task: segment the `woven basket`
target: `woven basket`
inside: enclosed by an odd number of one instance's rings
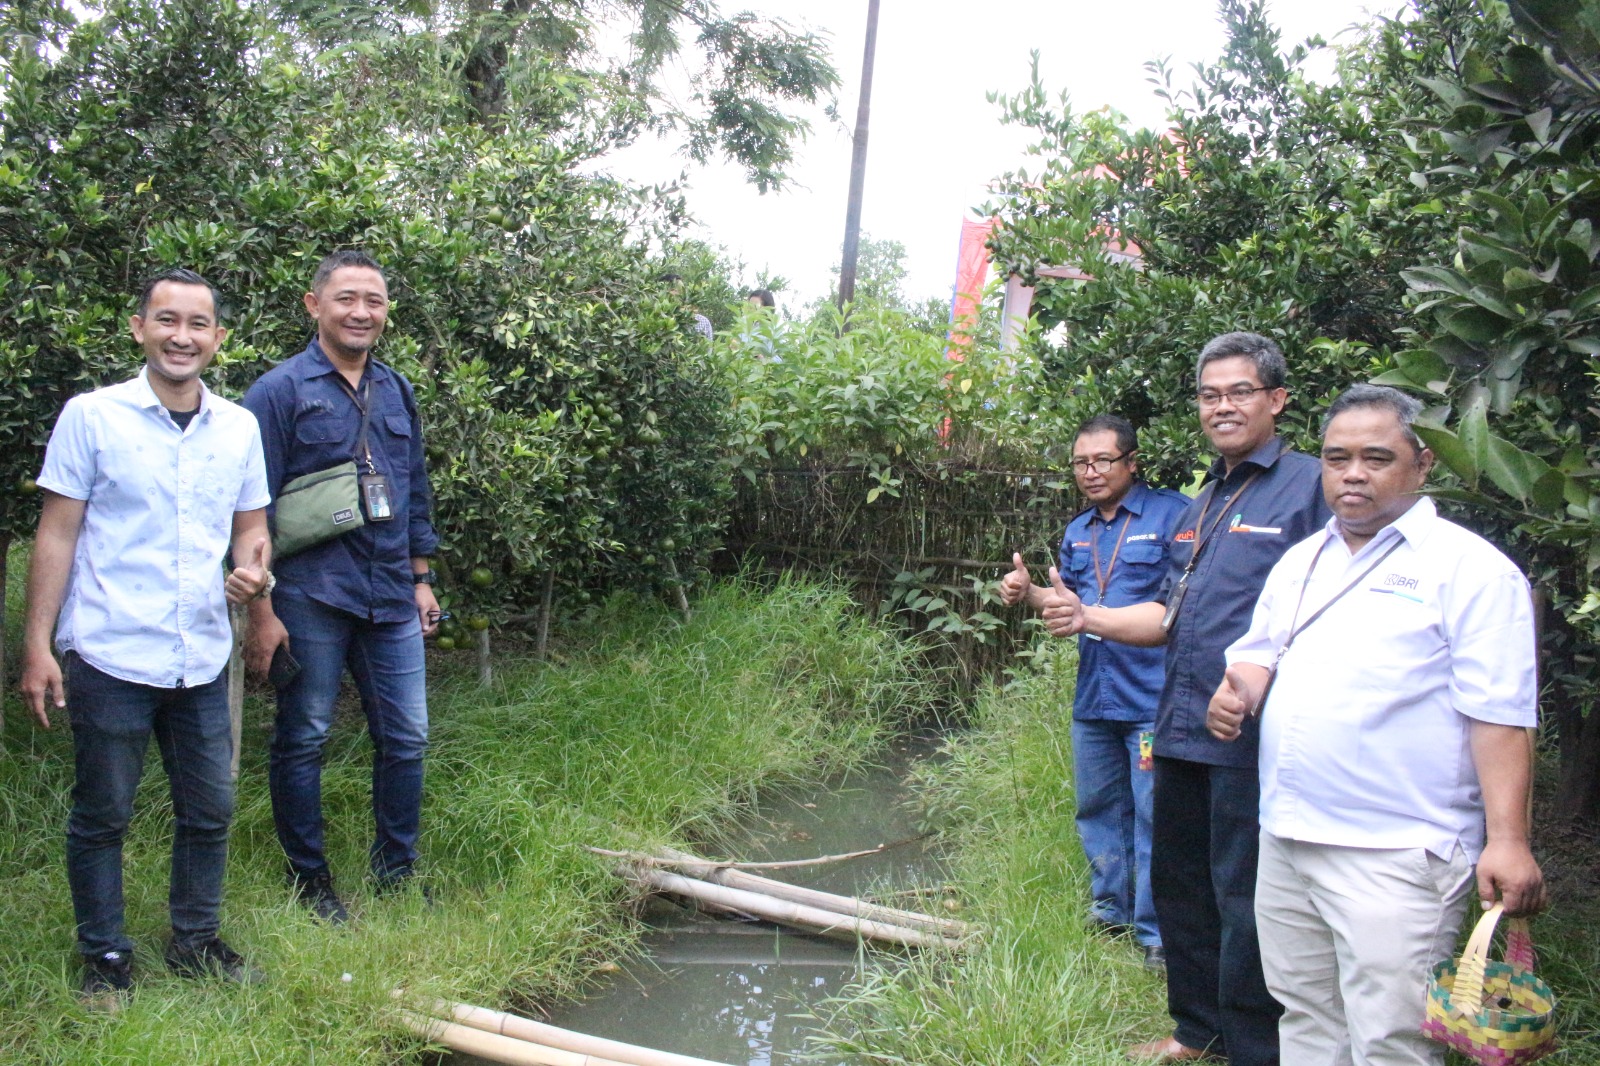
[[[1482,1066],[1505,1066],[1533,1062],[1555,1049],[1554,998],[1550,987],[1534,973],[1535,955],[1526,920],[1518,918],[1508,919],[1504,962],[1487,958],[1494,931],[1503,909],[1498,903],[1481,917],[1459,960],[1444,960],[1433,969],[1429,982],[1423,1033],[1453,1048]]]

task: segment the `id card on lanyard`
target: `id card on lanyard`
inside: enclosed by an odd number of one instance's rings
[[[386,475],[378,471],[373,461],[368,434],[370,415],[370,379],[363,380],[360,395],[339,375],[339,383],[362,415],[357,447],[356,462],[365,464],[365,472],[358,477],[359,496],[364,516],[369,523],[392,520],[394,516],[389,481]]]
[[[1202,535],[1200,531],[1217,492],[1223,483],[1219,480],[1211,485],[1211,493],[1207,498],[1195,523],[1196,539],[1190,559],[1170,593],[1161,625],[1163,632],[1170,633],[1178,617],[1188,590],[1190,579],[1200,561],[1202,553],[1211,543],[1228,511],[1227,506],[1221,509],[1209,528]],[[1238,507],[1253,482],[1265,471],[1264,467],[1252,472],[1228,502]]]

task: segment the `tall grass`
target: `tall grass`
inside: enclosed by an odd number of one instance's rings
[[[1163,982],[1140,968],[1141,952],[1130,940],[1110,941],[1085,931],[1088,906],[1087,866],[1074,828],[1069,727],[1075,665],[1073,649],[1057,644],[1036,659],[1038,670],[980,696],[971,732],[952,741],[950,760],[925,768],[922,784],[932,820],[944,826],[951,848],[956,885],[987,933],[964,958],[925,957],[846,989],[820,1012],[818,1043],[829,1052],[857,1054],[870,1062],[947,1066],[996,1063],[1101,1066],[1123,1063],[1126,1045],[1170,1033]],[[1557,993],[1561,1048],[1546,1061],[1555,1066],[1593,1066],[1600,1061],[1600,901],[1591,871],[1569,861],[1550,912],[1533,923],[1541,972]]]
[[[864,1056],[867,1061],[917,1063],[926,1066],[983,1063],[1120,1063],[1125,1044],[1164,1033],[1164,986],[1142,968],[1142,950],[1130,939],[1110,941],[1087,931],[1088,871],[1075,831],[1069,733],[1075,659],[1071,647],[1058,643],[1037,660],[1039,667],[1004,689],[992,688],[979,697],[971,731],[952,740],[949,759],[923,771],[925,794],[934,822],[943,825],[953,853],[955,881],[985,935],[961,960],[926,956],[847,989],[821,1013],[822,1042],[836,1051]]]
[[[615,847],[682,839],[711,828],[762,784],[813,777],[862,759],[894,718],[929,701],[903,647],[851,613],[843,593],[814,585],[783,583],[765,593],[732,584],[710,590],[687,626],[656,606],[618,598],[562,644],[560,665],[501,663],[498,685],[480,691],[461,668],[434,663],[423,847],[426,877],[438,901],[430,909],[417,893],[376,899],[364,877],[370,825],[369,751],[357,712],[343,715],[329,748],[323,786],[332,866],[357,920],[338,931],[314,924],[286,893],[264,778],[269,709],[258,699],[247,708],[243,762],[225,898],[224,935],[271,975],[264,987],[236,988],[173,979],[161,966],[171,814],[160,769],[149,772],[126,851],[128,919],[142,978],[128,1010],[114,1018],[88,1016],[76,1003],[71,913],[62,863],[62,835],[70,778],[70,737],[31,729],[12,699],[0,780],[0,1061],[40,1063],[393,1063],[421,1044],[395,1027],[390,991],[398,985],[470,1001],[504,1003],[565,996],[632,935],[625,891],[583,844]]]

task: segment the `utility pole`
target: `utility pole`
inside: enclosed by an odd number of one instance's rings
[[[855,128],[846,224],[839,287],[839,303],[842,307],[854,298],[859,246],[860,225],[867,152],[870,105],[879,9],[879,0],[868,0],[868,17],[862,69],[862,80]]]

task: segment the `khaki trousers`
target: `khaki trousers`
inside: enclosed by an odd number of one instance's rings
[[[1451,955],[1476,878],[1459,845],[1448,861],[1419,849],[1370,849],[1317,844],[1277,837],[1262,831],[1255,904],[1263,967],[1268,988],[1285,1009],[1279,1024],[1281,1060],[1286,1066],[1443,1066],[1444,1047],[1422,1035],[1427,978],[1432,965]]]

